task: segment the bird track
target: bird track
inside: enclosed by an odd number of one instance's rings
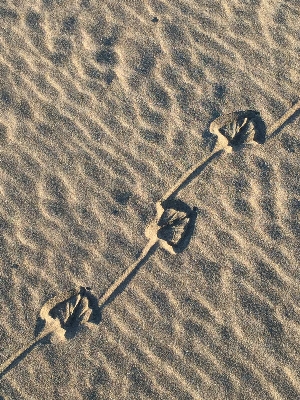
[[[210,125],[210,132],[217,136],[217,141],[211,154],[198,162],[185,172],[178,180],[164,195],[156,204],[156,217],[145,230],[145,235],[148,239],[148,242],[135,262],[125,269],[121,275],[115,280],[98,300],[91,293],[90,288],[80,287],[67,292],[63,292],[47,301],[41,309],[38,323],[43,325],[40,333],[29,343],[19,350],[0,366],[0,378],[14,367],[20,361],[39,343],[44,339],[56,335],[60,340],[73,337],[77,332],[79,327],[85,325],[90,326],[91,322],[98,323],[100,319],[100,312],[113,296],[118,294],[119,289],[130,277],[134,272],[138,270],[157,248],[161,247],[173,254],[177,254],[186,248],[191,238],[197,214],[197,208],[191,208],[182,201],[174,199],[178,192],[200,173],[207,165],[217,160],[224,154],[239,150],[246,144],[263,144],[266,139],[271,140],[283,125],[287,123],[300,109],[300,99],[278,120],[266,130],[264,123],[258,112],[253,110],[239,111],[223,115],[214,120]]]

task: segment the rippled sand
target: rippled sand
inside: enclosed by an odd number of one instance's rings
[[[145,228],[155,216],[155,203],[191,165],[210,153],[215,140],[208,132],[209,123],[221,114],[244,109],[259,110],[268,128],[299,99],[299,72],[300,6],[298,1],[244,0],[162,0],[126,1],[2,0],[0,4],[0,237],[0,365],[34,337],[36,321],[42,306],[50,297],[78,285],[91,287],[95,296],[100,297],[108,287],[138,256],[146,243]],[[251,146],[224,156],[210,165],[176,196],[199,211],[194,232],[187,249],[175,256],[159,248],[141,268],[121,294],[103,310],[102,321],[92,329],[84,329],[70,341],[41,343],[0,379],[0,400],[105,399],[220,400],[280,399],[295,400],[300,398],[300,337],[299,246],[300,218],[299,159],[300,139],[298,114],[264,145]]]

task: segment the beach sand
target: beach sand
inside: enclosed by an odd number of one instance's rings
[[[90,287],[94,296],[99,299],[111,284],[137,259],[146,244],[145,229],[155,217],[155,204],[186,170],[211,153],[216,138],[208,132],[210,123],[221,114],[248,109],[259,111],[268,129],[299,100],[300,87],[299,72],[300,6],[298,1],[250,0],[126,0],[122,1],[2,0],[0,4],[0,300],[0,365],[33,340],[37,332],[36,325],[41,308],[51,297],[79,286]],[[212,162],[175,196],[198,211],[194,229],[187,247],[175,256],[160,247],[147,259],[119,294],[102,311],[102,321],[82,327],[73,338],[43,340],[0,378],[0,400],[119,400],[123,399],[200,400],[293,400],[300,399],[300,292],[299,288],[300,176],[299,156],[300,138],[298,113],[263,144],[247,145]]]

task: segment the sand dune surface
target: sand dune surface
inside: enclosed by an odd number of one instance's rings
[[[124,270],[138,259],[147,243],[145,229],[155,219],[157,202],[188,169],[210,156],[217,138],[209,132],[210,123],[221,115],[240,110],[254,110],[259,112],[267,128],[267,136],[264,144],[249,143],[212,160],[176,193],[175,200],[183,203],[196,212],[188,244],[173,255],[170,250],[189,222],[183,213],[175,229],[164,228],[159,233],[161,242],[101,311],[94,323],[82,323],[73,335],[56,335],[42,339],[0,378],[0,400],[158,399],[167,400],[295,400],[300,398],[300,333],[299,248],[300,216],[299,111],[295,113],[270,136],[268,129],[299,101],[300,86],[299,73],[300,5],[298,1],[248,0],[126,0],[122,1],[2,0],[0,4],[0,347],[0,365],[37,338],[41,329],[40,310],[54,296],[63,296],[75,287],[91,288],[93,299],[99,299]],[[90,315],[79,311],[80,321],[86,322]],[[70,316],[79,303],[79,297],[68,310]],[[87,309],[83,294],[79,304]]]

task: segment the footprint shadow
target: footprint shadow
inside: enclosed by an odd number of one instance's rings
[[[167,242],[171,246],[176,254],[181,253],[189,244],[192,236],[194,232],[197,215],[197,209],[195,206],[193,209],[185,203],[179,199],[168,199],[162,202],[162,207],[166,210],[173,210],[179,214],[184,213],[185,217],[184,219],[188,220],[186,225],[182,226],[182,219],[179,218],[174,220],[170,223],[164,224],[163,220],[163,214],[158,222],[158,226],[161,226],[157,233],[157,237]],[[177,241],[177,236],[179,238]]]

